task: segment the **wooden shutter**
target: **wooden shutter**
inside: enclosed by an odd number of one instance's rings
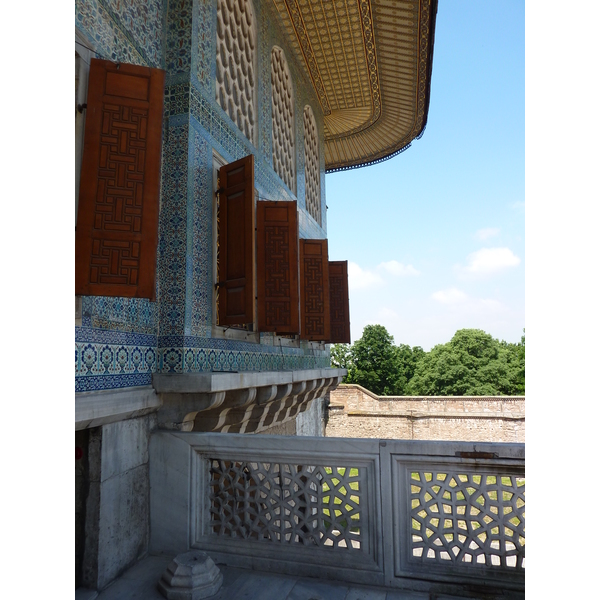
[[[300,239],[300,246],[301,330],[301,339],[316,341],[330,341],[330,322],[328,260],[328,249],[327,240]]]
[[[76,295],[87,295],[153,298],[155,293],[156,253],[158,238],[158,224],[163,103],[165,74],[163,70],[93,59],[90,66],[84,143],[76,235]]]
[[[331,334],[330,341],[333,343],[350,343],[349,295],[348,294],[348,265],[347,261],[329,261],[329,276],[330,296]]]
[[[299,320],[298,249],[298,230],[297,203],[293,201],[258,201],[257,206],[257,266],[258,298],[258,330],[287,334],[300,334]]]
[[[253,154],[219,168],[219,237],[218,282],[219,292],[218,307],[219,325],[225,326],[250,324],[254,322],[254,226],[254,161]]]

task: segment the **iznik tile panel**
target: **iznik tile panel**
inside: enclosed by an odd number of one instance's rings
[[[76,327],[76,391],[86,391],[148,385],[153,372],[243,371],[320,368],[329,366],[329,351],[304,344],[297,348],[272,346],[272,336],[261,336],[261,344],[211,338],[213,285],[212,158],[213,149],[230,162],[252,153],[255,157],[255,183],[260,199],[298,200],[301,237],[326,238],[325,188],[323,138],[319,138],[322,226],[306,213],[305,194],[303,112],[306,105],[312,107],[318,131],[323,133],[323,115],[310,81],[304,77],[303,66],[296,64],[271,3],[253,1],[257,32],[256,129],[252,144],[217,102],[215,85],[217,0],[76,0],[75,24],[101,56],[114,60],[162,68],[167,72],[164,113],[156,302],[137,299],[88,297],[82,299],[82,327]],[[274,173],[272,158],[271,53],[274,44],[284,49],[293,82],[296,194]]]

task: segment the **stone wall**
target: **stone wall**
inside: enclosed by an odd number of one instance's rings
[[[500,396],[484,397],[451,396],[445,397],[380,397],[357,385],[341,385],[330,393],[330,403],[325,435],[331,437],[372,438],[492,442],[525,442],[525,398]]]
[[[126,569],[147,553],[149,540],[149,504],[148,445],[150,433],[156,426],[155,414],[109,424],[89,430],[89,442],[87,448],[89,468],[88,494],[86,499],[85,540],[85,549],[83,553],[82,584],[88,588],[102,589]]]

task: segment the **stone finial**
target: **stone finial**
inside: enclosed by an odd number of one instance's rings
[[[198,600],[215,595],[222,585],[223,578],[222,574],[211,558],[203,551],[193,550],[179,555],[172,560],[158,582],[158,590],[169,600]]]

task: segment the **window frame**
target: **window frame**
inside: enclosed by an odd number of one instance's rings
[[[230,163],[217,150],[213,149],[212,154],[212,288],[211,311],[211,337],[216,338],[260,343],[260,334],[257,330],[257,312],[256,297],[254,298],[255,306],[253,327],[254,331],[250,331],[241,327],[235,326],[223,326],[217,324],[218,313],[217,308],[217,291],[215,284],[218,280],[218,265],[217,261],[218,241],[217,204],[218,174],[219,169]],[[253,270],[253,282],[254,288],[256,291],[256,267]],[[255,188],[254,193],[254,210],[256,210],[257,193]]]

